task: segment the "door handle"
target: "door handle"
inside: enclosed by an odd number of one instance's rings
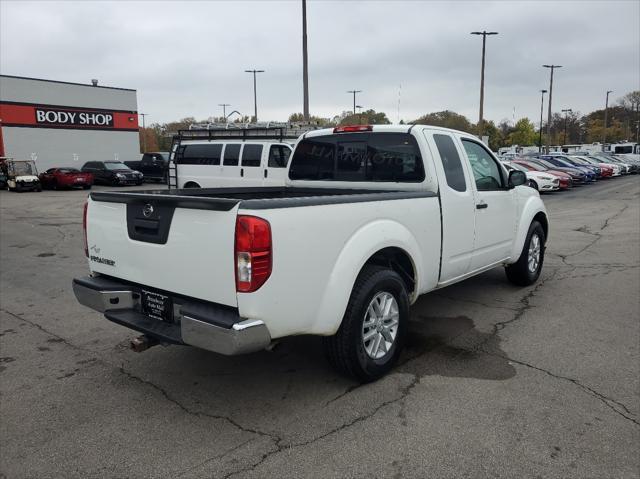
[[[488,208],[488,204],[483,201],[477,204],[476,205],[476,209],[484,209]]]
[[[243,177],[244,175],[244,170],[242,167],[240,171],[240,176]]]
[[[264,171],[264,178],[267,178],[268,176],[268,171],[266,168]]]

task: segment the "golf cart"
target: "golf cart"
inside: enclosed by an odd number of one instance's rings
[[[42,189],[34,160],[15,160],[11,158],[3,158],[0,164],[0,166],[6,178],[7,187],[9,191],[33,191],[40,192]]]

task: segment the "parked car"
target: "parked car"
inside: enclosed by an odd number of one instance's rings
[[[544,173],[529,169],[515,162],[503,162],[503,163],[509,171],[514,169],[525,172],[527,179],[527,185],[540,192],[549,191],[556,191],[560,189],[559,182],[560,182],[559,178],[553,175]]]
[[[133,170],[141,172],[144,176],[145,181],[150,180],[166,183],[168,178],[169,152],[150,152],[142,154],[140,161],[125,161],[124,163]]]
[[[96,184],[104,184],[112,186],[129,185],[141,185],[143,182],[143,174],[130,168],[123,163],[118,161],[91,161],[84,164],[82,168],[82,172],[91,173]]]
[[[93,184],[94,180],[93,174],[88,172],[83,172],[75,168],[65,168],[52,168],[40,174],[39,177],[43,188],[50,188],[54,189],[61,188],[66,188],[81,187],[84,189],[90,189]]]
[[[610,164],[614,165],[618,165],[621,169],[621,175],[631,174],[632,169],[631,165],[616,158],[612,155],[608,155],[604,153],[598,153],[591,156],[599,161]]]
[[[104,313],[107,319],[145,334],[134,343],[140,350],[156,341],[190,345],[224,354],[238,354],[263,349],[279,338],[303,334],[323,335],[326,354],[333,367],[362,381],[371,381],[389,372],[398,358],[408,333],[409,307],[421,295],[497,267],[505,267],[508,280],[518,285],[531,285],[539,278],[550,224],[538,192],[526,186],[526,175],[519,170],[508,172],[482,142],[468,133],[421,125],[359,125],[312,131],[299,140],[286,171],[286,187],[247,187],[195,190],[127,192],[92,191],[84,208],[84,245],[91,275],[74,279],[72,287],[79,303]]]
[[[593,174],[595,181],[601,177],[601,170],[598,166],[590,164],[585,165],[577,161],[570,156],[566,155],[555,154],[551,155],[553,159],[558,160],[569,166],[573,166],[580,169],[585,172]]]
[[[585,183],[596,182],[596,175],[594,171],[586,167],[577,166],[563,159],[556,156],[544,155],[539,157],[539,159],[544,161],[552,166],[549,167],[555,167],[565,171],[568,169],[581,172],[585,175]]]
[[[285,142],[274,140],[256,140],[249,137],[245,140],[233,138],[219,140],[182,140],[176,151],[173,161],[176,169],[177,183],[178,188],[216,188],[232,186],[284,186],[286,169],[293,147]]]
[[[517,159],[512,162],[521,166],[531,172],[544,173],[558,178],[559,182],[558,186],[560,190],[568,189],[573,187],[573,181],[571,177],[568,173],[562,172],[558,170],[552,170],[541,165],[535,163],[528,160]]]
[[[583,172],[577,169],[572,167],[558,166],[545,160],[541,158],[536,158],[534,159],[526,160],[534,164],[539,165],[544,168],[551,169],[556,171],[560,171],[568,174],[571,176],[573,185],[576,186],[585,184],[587,181],[587,175]]]
[[[600,174],[600,178],[609,178],[613,176],[614,170],[613,165],[606,164],[600,163],[594,161],[590,161],[586,156],[571,155],[570,157],[573,162],[587,166],[590,166],[599,168]]]
[[[7,189],[10,191],[32,191],[41,192],[42,188],[34,160],[17,160],[10,158],[5,158],[2,165],[6,178]]]

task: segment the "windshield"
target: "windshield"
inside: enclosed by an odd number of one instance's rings
[[[9,170],[10,174],[17,176],[28,175],[37,175],[37,171],[34,162],[28,161],[16,161],[9,163]]]
[[[527,161],[529,162],[523,163],[522,162],[523,165],[531,170],[540,171],[544,171],[548,169],[541,166],[538,164],[531,162]]]
[[[557,165],[555,165],[543,159],[540,159],[537,161],[550,169],[553,169],[557,167]]]
[[[510,166],[514,169],[525,172],[525,174],[528,170],[527,168],[517,163],[510,163],[509,166]]]
[[[58,172],[63,173],[79,173],[79,170],[74,168],[60,168],[58,171]]]
[[[121,162],[105,162],[105,168],[109,170],[126,170],[131,169],[123,163]]]

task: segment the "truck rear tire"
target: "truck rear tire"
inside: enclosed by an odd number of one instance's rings
[[[517,262],[505,267],[505,271],[509,281],[518,286],[528,286],[536,282],[540,275],[544,259],[545,245],[546,239],[543,227],[538,221],[533,221],[529,228],[521,254]]]
[[[330,364],[337,370],[362,382],[370,382],[382,377],[392,369],[398,358],[404,345],[409,314],[409,300],[404,282],[396,272],[386,268],[375,266],[364,266],[355,283],[340,328],[334,336],[324,338],[324,350]]]

